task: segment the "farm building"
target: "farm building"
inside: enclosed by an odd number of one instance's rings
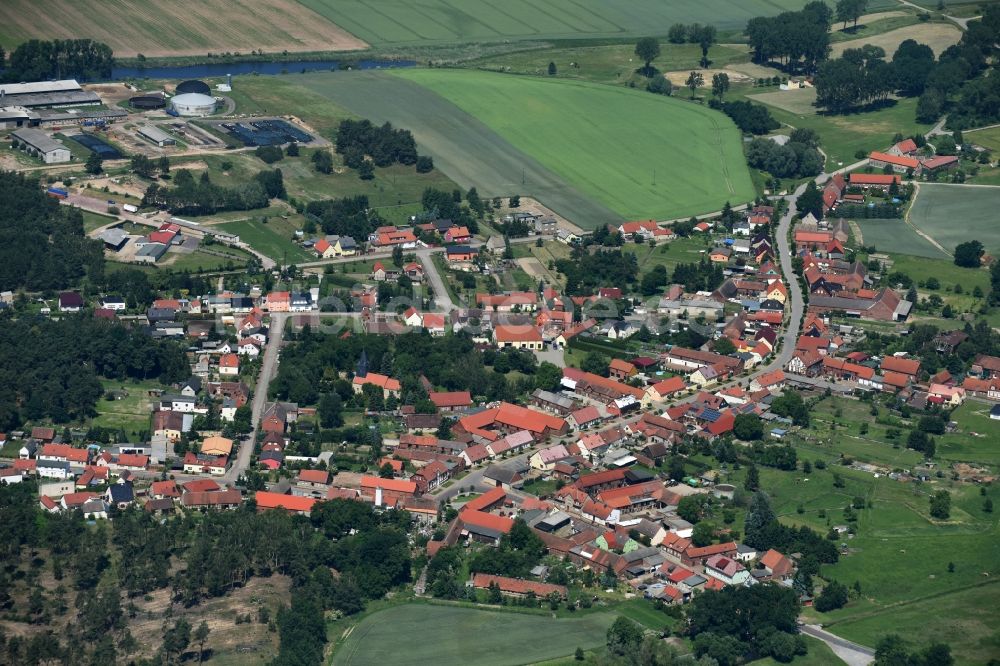
[[[135,253],[135,261],[143,263],[155,263],[167,252],[167,245],[155,242],[146,244]]]
[[[154,126],[145,125],[140,127],[137,131],[140,136],[152,142],[161,147],[172,145],[176,143],[175,139],[165,132]]]
[[[208,116],[215,112],[216,100],[212,97],[204,94],[196,93],[185,93],[177,96],[171,99],[171,107],[178,115],[188,117]]]
[[[0,106],[9,105],[15,105],[27,108],[96,105],[101,103],[100,97],[96,93],[84,91],[76,80],[60,80],[23,83],[0,84]]]
[[[122,229],[118,227],[104,230],[98,237],[104,242],[106,249],[120,251],[128,241],[128,234]]]
[[[30,129],[20,129],[12,133],[12,138],[20,143],[29,153],[38,157],[48,164],[69,162],[71,158],[70,151],[59,141],[52,138],[40,130]]]
[[[0,129],[12,129],[21,127],[32,124],[32,121],[37,120],[37,114],[32,113],[23,107],[7,106],[9,107],[0,107]]]

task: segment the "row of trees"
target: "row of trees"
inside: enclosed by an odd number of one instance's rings
[[[48,290],[66,288],[74,285],[85,276],[99,277],[103,272],[104,262],[102,244],[85,236],[81,212],[73,208],[59,206],[57,202],[44,194],[37,180],[18,173],[0,171],[0,290]]]
[[[113,64],[113,51],[108,45],[88,39],[77,39],[61,40],[57,39],[52,41],[29,40],[21,44],[11,53],[5,69],[3,59],[0,57],[0,81],[5,82],[33,81],[72,78],[83,80],[106,79],[111,77]]]

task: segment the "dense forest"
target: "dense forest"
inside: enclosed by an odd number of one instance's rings
[[[636,256],[632,253],[624,253],[618,249],[598,250],[593,253],[582,247],[574,247],[570,258],[556,261],[556,269],[567,277],[565,293],[572,295],[584,295],[595,294],[600,287],[619,287],[626,289],[637,282],[638,268]]]
[[[130,329],[115,323],[80,315],[55,321],[47,319],[6,321],[0,330],[0,430],[13,428],[26,421],[50,419],[56,423],[64,423],[93,415],[96,402],[103,392],[99,377],[119,379],[158,379],[165,382],[181,381],[189,375],[189,369],[181,347],[173,342],[154,340],[139,329]]]
[[[113,54],[111,48],[105,44],[88,39],[73,39],[48,41],[30,40],[18,45],[10,55],[5,67],[0,59],[0,82],[17,82],[72,78],[83,80],[107,79],[111,77],[113,64]]]
[[[210,180],[208,172],[203,172],[200,179],[196,180],[189,170],[180,169],[173,176],[174,188],[167,188],[154,183],[147,188],[142,202],[142,206],[153,206],[166,209],[175,214],[202,215],[231,210],[249,210],[267,207],[271,198],[287,198],[281,169],[259,171],[249,182],[241,186],[227,188],[213,184]]]
[[[305,212],[313,221],[319,224],[325,234],[332,234],[349,236],[360,242],[367,240],[369,234],[379,227],[387,223],[376,212],[370,209],[368,197],[364,195],[330,200],[311,201],[306,205]]]
[[[38,626],[40,630],[28,636],[0,636],[0,662],[30,664],[48,663],[109,664],[125,658],[153,657],[152,663],[179,663],[189,648],[190,636],[178,636],[178,621],[165,624],[162,648],[155,654],[139,655],[137,639],[129,632],[130,601],[159,589],[171,589],[171,607],[189,608],[232,591],[253,577],[290,576],[292,584],[291,606],[264,611],[276,613],[281,648],[275,664],[320,664],[326,637],[323,612],[331,609],[347,615],[361,611],[367,599],[379,598],[394,586],[410,581],[409,514],[392,510],[380,513],[361,501],[333,500],[321,504],[309,519],[277,511],[258,514],[252,502],[237,511],[216,512],[161,520],[136,507],[116,512],[114,521],[88,526],[79,512],[48,514],[39,510],[35,482],[0,487],[0,555],[7,566],[0,570],[0,614]],[[54,592],[39,583],[42,568],[49,568],[61,586]],[[76,596],[75,605],[64,603],[68,594]],[[144,641],[157,643],[159,636],[142,636]]]
[[[17,173],[0,171],[0,290],[52,290],[74,286],[85,276],[97,277],[102,274],[104,264],[102,242],[85,238],[82,216],[78,210],[60,206],[57,201],[45,195],[37,180]]]

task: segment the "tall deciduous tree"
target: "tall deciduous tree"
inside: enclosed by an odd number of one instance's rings
[[[644,66],[641,71],[644,76],[651,77],[653,74],[651,63],[660,56],[661,50],[659,42],[656,38],[650,37],[641,38],[636,44],[635,49],[635,55],[644,62]]]

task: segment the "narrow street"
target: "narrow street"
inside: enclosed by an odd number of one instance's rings
[[[831,648],[833,652],[849,666],[866,666],[874,661],[874,650],[839,637],[823,629],[818,625],[801,625],[800,629],[801,633],[824,642]]]
[[[234,484],[250,464],[255,447],[258,427],[266,405],[269,383],[275,376],[286,323],[289,313],[271,313],[268,342],[264,352],[260,373],[253,394],[251,423],[253,430],[248,437],[240,441],[238,453],[232,465],[222,480],[226,484]]]

